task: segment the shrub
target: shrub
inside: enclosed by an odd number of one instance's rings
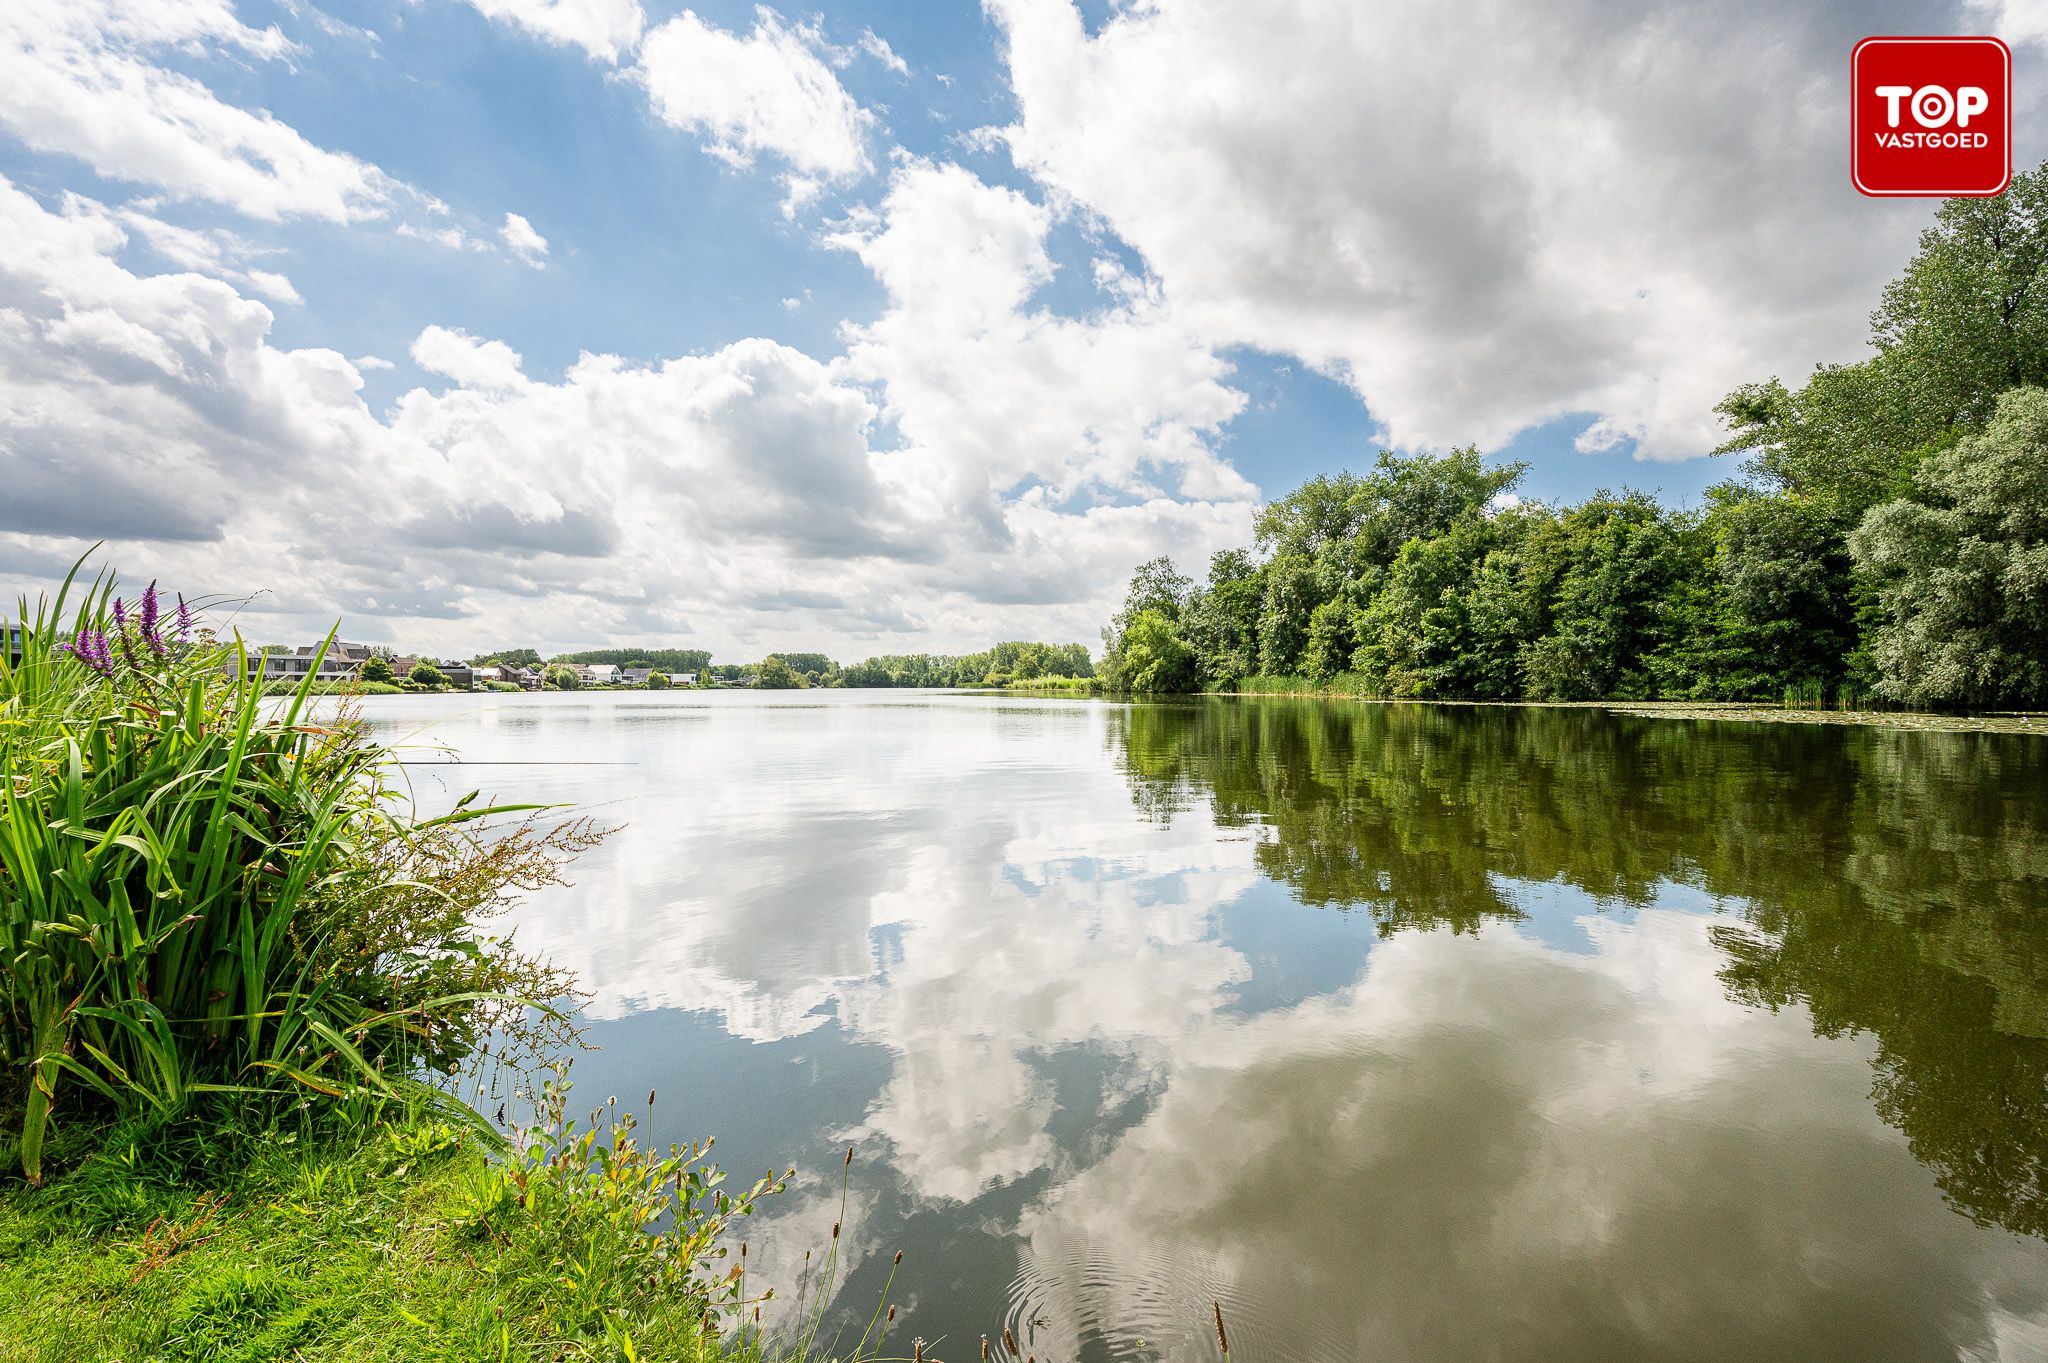
[[[424,688],[440,687],[447,684],[447,677],[440,670],[429,663],[422,661],[413,668],[408,675],[408,679],[413,685]]]
[[[454,1062],[495,1027],[535,1046],[560,1016],[525,1006],[566,992],[556,972],[477,931],[516,890],[552,880],[562,860],[597,836],[588,825],[493,824],[532,807],[478,808],[474,791],[445,816],[423,819],[398,798],[388,780],[391,759],[344,706],[318,718],[308,710],[311,677],[285,702],[266,701],[239,641],[220,641],[181,602],[166,619],[153,583],[133,611],[102,577],[62,626],[77,570],[51,601],[21,604],[21,659],[0,658],[0,1076],[22,1096],[21,1167],[39,1183],[43,1140],[53,1108],[72,1102],[172,1115],[207,1093],[343,1095]]]
[[[1196,676],[1194,655],[1180,638],[1171,620],[1159,611],[1143,610],[1133,619],[1121,638],[1122,653],[1118,679],[1125,690],[1147,693],[1179,693],[1195,689]]]

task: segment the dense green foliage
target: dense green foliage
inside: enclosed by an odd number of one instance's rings
[[[771,655],[758,664],[755,673],[755,685],[761,689],[782,690],[803,688],[808,684],[804,677],[778,656]]]
[[[507,904],[507,889],[544,883],[587,835],[575,826],[546,833],[525,824],[487,838],[488,810],[467,799],[441,818],[419,819],[387,781],[391,760],[345,712],[312,718],[310,676],[285,704],[267,703],[238,646],[219,643],[180,606],[175,622],[159,614],[154,585],[132,609],[104,581],[68,607],[69,579],[54,602],[22,603],[23,641],[18,662],[0,655],[0,1102],[19,1106],[19,1166],[36,1181],[49,1124],[69,1113],[178,1115],[209,1095],[338,1095],[462,1058],[492,1029],[525,1030],[523,999],[551,1000],[564,987],[555,973],[478,930]]]
[[[1214,699],[1129,706],[1109,712],[1110,733],[1138,805],[1165,822],[1200,803],[1221,826],[1258,829],[1257,865],[1306,904],[1368,915],[1383,937],[1410,930],[1473,932],[1522,918],[1529,886],[1568,885],[1619,911],[1656,906],[1674,883],[1696,887],[1722,911],[1711,934],[1728,957],[1722,977],[1731,996],[1773,1009],[1803,1002],[1821,1034],[1869,1036],[1878,1114],[1901,1130],[1959,1211],[2023,1235],[2048,1235],[2048,919],[2038,911],[2048,886],[2048,745],[2039,736],[1931,732],[1824,723],[1733,726],[1635,717],[1588,709],[1331,705],[1317,701]]]
[[[581,688],[582,682],[579,676],[567,666],[556,665],[548,668],[543,676],[544,685],[552,689],[573,691]]]
[[[432,688],[447,685],[447,676],[429,662],[421,661],[414,666],[408,675],[408,681],[417,688]]]
[[[1653,698],[1853,703],[1868,696],[1916,706],[2025,707],[2048,705],[2048,258],[2048,167],[2020,177],[2002,198],[1950,200],[1874,316],[1870,360],[1819,369],[1798,389],[1774,379],[1740,388],[1718,406],[1732,433],[1720,452],[1748,454],[1742,477],[1713,489],[1704,508],[1671,513],[1646,494],[1600,492],[1575,507],[1516,502],[1521,466],[1489,467],[1474,450],[1380,458],[1370,473],[1317,477],[1261,511],[1252,548],[1216,554],[1199,585],[1162,559],[1141,567],[1105,636],[1104,681],[1133,692],[1241,688],[1252,678],[1300,678],[1319,688],[1383,697],[1570,700]]]
[[[1053,678],[1091,678],[1096,672],[1085,645],[1005,641],[984,652],[965,655],[889,655],[873,657],[841,670],[838,683],[849,688],[1003,686],[1014,682]]]
[[[1874,582],[1888,622],[1875,639],[1875,662],[1901,698],[1918,702],[1950,700],[1986,705],[2048,697],[2048,390],[2028,387],[2003,394],[1987,430],[1929,458],[1912,471],[1919,498],[1893,500],[1871,510],[1851,538],[1852,553]]]
[[[608,664],[624,668],[654,668],[666,672],[702,673],[711,665],[711,654],[706,650],[667,648],[627,647],[591,649],[559,655],[549,661],[556,663],[588,664]],[[519,657],[503,656],[499,660],[507,663],[522,662],[533,665],[541,660],[529,650],[517,650]]]
[[[727,1273],[738,1253],[715,1241],[783,1181],[775,1175],[728,1194],[700,1145],[660,1152],[638,1142],[635,1116],[607,1105],[582,1122],[566,1121],[556,1087],[549,1090],[540,1124],[508,1150],[417,1105],[353,1097],[314,1120],[258,1129],[147,1117],[67,1134],[53,1149],[67,1169],[44,1188],[0,1187],[0,1360],[426,1360],[560,1357],[693,1363],[764,1358],[751,1316],[764,1291]],[[814,1323],[771,1313],[788,1338],[775,1357],[804,1358]]]
[[[373,655],[364,662],[357,673],[363,681],[386,684],[392,684],[396,681],[395,673],[388,658]]]

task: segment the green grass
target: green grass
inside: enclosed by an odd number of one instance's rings
[[[543,1179],[530,1160],[494,1161],[474,1132],[439,1120],[423,1108],[385,1102],[371,1115],[235,1135],[233,1126],[143,1121],[65,1131],[50,1147],[63,1171],[38,1189],[17,1178],[0,1183],[0,1363],[46,1363],[89,1358],[151,1363],[197,1360],[629,1359],[693,1363],[759,1352],[736,1322],[750,1319],[743,1291],[713,1292],[717,1254],[700,1237],[731,1219],[712,1212],[684,1218],[685,1230],[647,1234],[648,1187],[624,1198],[608,1187],[618,1166],[675,1179],[646,1151],[621,1157],[606,1138],[595,1144],[605,1155]],[[574,1135],[553,1149],[580,1151]],[[534,1196],[522,1204],[515,1174]]]

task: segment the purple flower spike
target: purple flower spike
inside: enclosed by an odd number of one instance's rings
[[[99,674],[110,679],[115,675],[114,663],[108,651],[105,635],[97,631],[80,629],[74,641],[59,646],[60,651],[68,652]]]
[[[164,638],[156,627],[160,605],[156,599],[156,582],[153,578],[149,586],[141,595],[141,634],[152,652],[164,658]]]
[[[116,597],[113,604],[113,614],[118,628],[126,629],[127,617],[124,599]]]
[[[141,601],[140,626],[144,638],[152,650],[161,658],[165,653],[164,643],[158,631],[160,607],[156,583],[153,579],[146,589]]]
[[[192,615],[188,605],[180,592],[177,598],[178,604],[175,616],[175,633],[177,641],[184,642],[192,628]]]

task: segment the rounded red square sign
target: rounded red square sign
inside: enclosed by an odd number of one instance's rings
[[[1982,197],[2003,193],[2011,178],[2011,58],[2005,43],[1994,37],[1870,37],[1857,44],[1852,53],[1852,178],[1858,191],[1871,196]]]

